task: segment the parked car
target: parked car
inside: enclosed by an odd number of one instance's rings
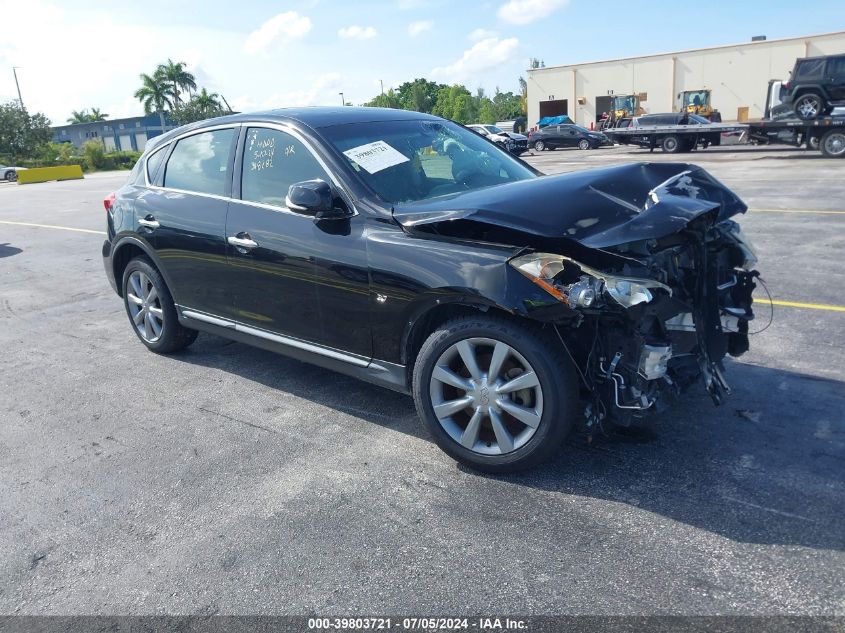
[[[106,276],[123,301],[133,332],[150,351],[165,354],[186,348],[203,331],[272,350],[412,395],[419,415],[438,445],[454,458],[479,470],[503,472],[532,466],[554,454],[574,425],[588,429],[635,424],[698,379],[718,402],[726,391],[722,356],[746,352],[755,275],[753,250],[731,217],[746,210],[745,204],[704,170],[688,164],[640,163],[547,177],[460,125],[432,116],[403,110],[343,107],[290,109],[228,116],[184,126],[153,139],[123,187],[105,199],[107,236],[102,248]]]
[[[511,132],[506,132],[494,125],[486,124],[471,124],[466,126],[489,140],[499,145],[507,151],[518,156],[527,151],[528,147],[528,137],[522,134]]]
[[[673,112],[671,113],[662,113],[642,115],[632,119],[631,126],[636,127],[643,127],[673,125],[711,125],[712,123],[709,119],[693,113],[679,112]]]
[[[553,150],[559,147],[577,147],[582,150],[595,149],[599,147],[613,144],[603,133],[591,131],[574,124],[562,124],[560,125],[549,125],[539,130],[530,132],[528,139],[528,145],[537,151]]]
[[[17,180],[17,172],[26,169],[22,167],[6,166],[0,165],[0,179],[7,181],[13,181]]]
[[[835,107],[845,106],[845,54],[797,59],[789,81],[783,83],[781,97],[784,104],[791,106],[797,116],[802,119],[807,120],[831,113]]]

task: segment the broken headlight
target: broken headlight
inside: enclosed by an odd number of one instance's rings
[[[756,265],[758,261],[755,249],[743,231],[739,224],[733,221],[725,222],[726,227],[726,231],[735,241],[742,254],[743,260],[741,268],[747,271],[751,271]]]
[[[626,308],[651,301],[653,297],[651,290],[659,288],[671,293],[671,289],[662,283],[648,279],[622,277],[601,272],[561,255],[545,253],[533,253],[513,258],[509,263],[527,277],[557,299],[573,307],[587,308],[597,304],[603,295],[609,296],[616,302]]]

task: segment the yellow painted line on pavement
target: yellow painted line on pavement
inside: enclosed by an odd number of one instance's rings
[[[774,299],[770,301],[772,305],[805,309],[839,312],[845,312],[845,306],[841,306],[826,304],[820,304],[788,301]],[[70,227],[32,223],[0,220],[0,224],[32,227],[52,229],[86,233],[100,235],[105,235],[105,231],[100,231]],[[844,214],[845,212],[835,212]]]
[[[845,306],[841,306],[826,304],[821,304],[797,302],[788,301],[773,299],[770,304],[780,306],[816,310],[839,312],[845,312]],[[766,303],[762,299],[759,303]]]
[[[23,222],[0,220],[0,224],[31,227],[52,229],[101,235],[106,235],[106,232],[102,231],[93,230],[71,227]]]
[[[754,213],[771,213],[804,214],[827,215],[845,215],[845,211],[833,210],[808,210],[786,209],[774,209],[752,208],[748,210]]]

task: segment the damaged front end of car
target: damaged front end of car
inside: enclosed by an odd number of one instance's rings
[[[701,380],[716,405],[730,392],[723,363],[725,355],[739,356],[749,349],[748,335],[757,270],[754,251],[737,223],[728,218],[747,209],[731,191],[703,170],[690,165],[644,164],[603,170],[594,177],[581,173],[575,187],[568,190],[579,209],[558,226],[557,237],[536,228],[550,219],[528,216],[524,227],[508,226],[509,239],[503,236],[501,222],[483,212],[469,214],[462,219],[487,226],[473,237],[514,243],[522,248],[508,263],[511,268],[541,288],[547,300],[523,299],[517,311],[552,328],[579,370],[586,402],[585,417],[588,428],[607,421],[627,427],[658,411],[689,385]],[[440,226],[441,235],[450,229]]]

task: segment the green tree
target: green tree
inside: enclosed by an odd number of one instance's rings
[[[410,82],[406,82],[399,86],[397,92],[401,108],[404,109],[427,113],[432,113],[436,101],[439,90],[447,86],[422,78],[417,78]]]
[[[146,114],[158,113],[160,120],[162,133],[166,129],[165,117],[165,113],[168,109],[172,109],[174,97],[173,87],[163,76],[156,72],[153,76],[143,73],[139,76],[143,84],[133,95],[143,104]]]
[[[99,108],[91,108],[91,112],[89,116],[89,121],[94,122],[105,121],[109,116],[109,114],[101,112]]]
[[[438,116],[453,120],[460,123],[470,123],[475,121],[477,117],[477,109],[474,97],[465,86],[458,84],[450,86],[444,86],[438,90],[432,113]]]
[[[84,109],[80,111],[72,111],[71,116],[67,119],[67,123],[72,124],[85,123],[90,121],[90,116],[87,111]]]
[[[478,119],[480,123],[491,124],[495,123],[499,120],[497,117],[494,104],[490,99],[485,97],[480,100],[480,104],[478,110]]]
[[[206,88],[202,88],[201,92],[194,95],[180,107],[174,110],[171,115],[177,124],[182,125],[192,122],[225,115],[230,112],[219,103],[219,95],[216,93],[208,93]]]
[[[365,103],[364,106],[371,107],[380,107],[398,109],[402,109],[401,102],[398,94],[393,89],[389,89],[386,93],[378,95],[368,102]]]
[[[155,73],[158,76],[168,82],[171,86],[174,107],[178,108],[182,103],[180,90],[187,91],[195,91],[197,87],[195,80],[195,76],[185,69],[185,62],[174,62],[172,59],[168,58],[167,62],[159,65]]]
[[[11,156],[13,163],[19,158],[31,158],[36,156],[44,145],[50,142],[52,137],[51,122],[43,113],[29,114],[16,100],[0,105],[0,154]]]

